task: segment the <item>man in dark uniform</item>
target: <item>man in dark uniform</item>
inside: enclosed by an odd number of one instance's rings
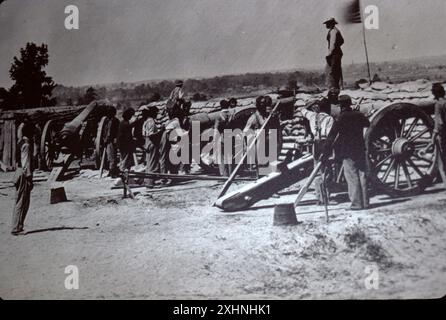
[[[117,165],[117,138],[119,127],[119,121],[116,117],[116,107],[110,106],[107,111],[107,116],[105,128],[105,135],[106,153],[108,162],[109,170],[109,174],[112,178],[116,178],[119,171]]]
[[[369,205],[369,201],[367,189],[367,172],[366,149],[363,132],[365,128],[370,126],[370,122],[364,115],[357,111],[354,111],[351,107],[352,103],[351,98],[347,95],[340,95],[339,102],[341,112],[338,118],[335,122],[328,136],[324,152],[321,157],[321,161],[327,161],[334,147],[336,160],[342,161],[344,171],[344,175],[347,181],[349,197],[352,203],[351,210],[359,210],[366,209]]]
[[[131,108],[129,108],[124,111],[122,116],[123,120],[119,123],[118,135],[117,137],[119,150],[121,155],[121,161],[119,165],[119,168],[122,172],[129,171],[131,167],[134,163],[133,158],[133,153],[135,149],[135,141],[132,134],[133,124],[130,124],[130,120],[136,112]]]
[[[337,27],[336,29],[337,22],[334,18],[330,18],[330,19],[324,22],[324,23],[329,31],[327,35],[328,49],[328,54],[326,57],[326,83],[329,91],[328,98],[331,104],[338,104],[338,95],[339,95],[342,82],[342,59],[343,53],[341,47],[344,43],[344,40],[341,33]]]

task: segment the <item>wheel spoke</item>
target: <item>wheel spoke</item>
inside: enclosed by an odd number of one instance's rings
[[[400,163],[397,163],[395,171],[395,180],[394,189],[397,190],[398,190],[399,183],[400,167]]]
[[[412,185],[412,180],[411,180],[409,172],[406,164],[403,161],[402,165],[405,176],[408,184],[409,188],[412,188],[413,184]]]
[[[398,128],[395,128],[396,131],[395,133],[397,137],[402,137],[404,133],[406,124],[406,119],[401,119],[401,123],[399,123],[400,127],[400,129],[398,132],[396,129]]]
[[[409,138],[409,142],[413,142],[415,140],[419,138],[425,134],[430,131],[429,128],[428,128],[424,129],[424,130]]]
[[[391,149],[390,148],[387,148],[383,149],[379,149],[373,150],[373,152],[382,153],[391,152]]]
[[[418,175],[422,178],[425,176],[421,171],[417,165],[409,158],[406,159],[406,160],[412,168],[416,171]]]
[[[389,175],[393,168],[395,163],[395,159],[392,159],[392,160],[389,165],[389,166],[386,171],[384,175],[383,174],[382,182],[385,183]]]
[[[378,142],[378,141],[382,143],[383,144],[384,144],[389,147],[391,147],[391,143],[382,139],[383,138],[379,138],[374,142]]]
[[[390,154],[378,163],[377,163],[375,167],[378,168],[379,168],[392,157],[392,154]]]
[[[405,134],[404,133],[403,137],[409,137],[416,125],[419,119],[420,118],[416,117]]]

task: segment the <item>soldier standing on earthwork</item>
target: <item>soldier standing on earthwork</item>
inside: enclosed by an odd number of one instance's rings
[[[331,104],[338,104],[338,98],[343,79],[342,74],[342,59],[343,53],[341,47],[344,43],[344,39],[341,33],[337,27],[336,29],[337,22],[334,18],[330,18],[330,19],[324,22],[328,31],[327,37],[328,47],[328,54],[326,57],[326,83],[329,91],[328,94],[328,98]]]

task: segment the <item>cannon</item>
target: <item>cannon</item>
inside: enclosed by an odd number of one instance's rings
[[[72,120],[68,122],[60,122],[55,119],[49,120],[44,125],[40,142],[40,154],[43,164],[45,170],[51,171],[55,165],[61,165],[62,163],[60,158],[65,155],[71,155],[80,159],[94,157],[96,167],[99,167],[101,154],[98,149],[97,137],[103,127],[106,108],[106,104],[95,101],[91,103],[78,115]]]
[[[376,109],[372,107],[364,108],[359,107],[359,111],[368,117],[371,123],[370,127],[364,132],[369,170],[369,179],[372,186],[378,191],[393,196],[409,196],[421,193],[435,181],[438,173],[437,162],[438,150],[435,148],[422,155],[421,151],[428,145],[433,136],[434,122],[432,116],[434,112],[434,102],[428,102],[415,105],[410,103],[395,103]],[[227,211],[233,211],[246,209],[262,199],[267,199],[275,193],[308,177],[314,168],[314,160],[311,154],[304,154],[302,157],[292,162],[277,166],[281,169],[261,179],[240,189],[227,194],[217,200],[216,206]],[[336,182],[345,188],[341,166],[337,165],[335,169]],[[336,118],[338,110],[333,110],[333,114]]]

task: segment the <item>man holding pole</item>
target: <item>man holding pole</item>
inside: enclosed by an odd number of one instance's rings
[[[315,165],[322,152],[328,136],[334,122],[334,118],[329,114],[330,106],[327,99],[323,98],[314,102],[308,107],[299,108],[299,110],[305,118],[309,121],[311,132],[313,136],[313,154],[315,161]],[[323,173],[316,176],[314,183],[315,187],[315,191],[318,201],[318,205],[326,204],[329,197],[329,189],[328,191],[325,184],[327,176],[326,173],[327,166],[324,166]]]
[[[273,108],[271,96],[261,96],[256,99],[256,105],[257,111],[249,118],[243,131],[248,139],[248,144],[254,137],[254,133],[259,133],[258,139],[256,142],[256,148],[252,150],[249,155],[251,156],[250,161],[255,160],[257,167],[257,173],[263,175],[270,163],[260,163],[263,161],[259,161],[259,156],[264,156],[270,158],[275,158],[277,161],[277,157],[280,152],[282,140],[281,131],[280,118]]]
[[[342,74],[342,59],[343,53],[341,47],[344,43],[344,39],[341,33],[337,27],[336,29],[337,21],[333,18],[331,18],[324,22],[324,23],[329,31],[327,35],[328,49],[328,53],[326,57],[326,83],[329,91],[328,94],[328,98],[331,104],[338,104],[338,97],[342,83],[343,79]]]

